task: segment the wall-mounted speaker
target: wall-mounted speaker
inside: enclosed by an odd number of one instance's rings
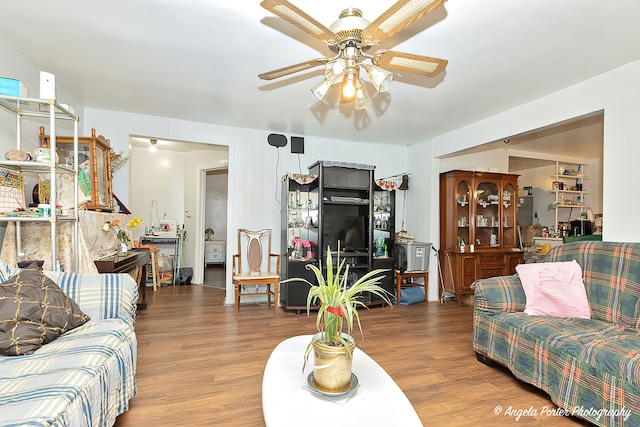
[[[301,137],[292,136],[291,139],[291,153],[294,154],[304,154],[304,139],[305,138]]]
[[[267,139],[269,144],[269,145],[277,147],[283,147],[287,145],[287,140],[285,136],[280,134],[270,134]]]

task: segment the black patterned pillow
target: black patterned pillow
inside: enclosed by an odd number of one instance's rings
[[[86,323],[89,319],[72,299],[65,295],[61,289],[38,268],[27,268],[21,270],[14,276],[0,285],[0,354],[10,356],[30,354],[42,346],[54,340],[60,335]]]

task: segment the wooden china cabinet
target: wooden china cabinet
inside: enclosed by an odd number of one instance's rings
[[[522,262],[523,254],[519,248],[517,230],[517,181],[518,175],[510,174],[454,170],[440,174],[440,262],[445,291],[453,293],[458,304],[461,304],[463,295],[472,294],[471,284],[478,279],[504,275],[514,274],[516,266]]]
[[[87,210],[111,212],[113,208],[111,159],[110,141],[101,135],[96,136],[96,129],[91,129],[91,137],[77,137],[78,171],[85,175],[88,184],[84,186],[79,181],[79,185],[89,199],[86,205]],[[74,145],[74,136],[56,136],[56,149],[60,164],[72,165],[74,160],[74,153],[72,149]],[[50,148],[50,135],[45,135],[45,128],[40,126],[40,147]]]

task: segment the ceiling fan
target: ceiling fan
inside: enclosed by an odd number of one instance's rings
[[[323,65],[325,66],[324,79],[310,90],[321,102],[326,102],[331,87],[335,84],[341,84],[341,102],[355,101],[355,109],[363,109],[370,105],[371,100],[360,77],[360,71],[363,67],[378,92],[385,92],[393,80],[393,72],[388,70],[406,72],[429,77],[435,76],[445,70],[448,60],[382,49],[369,54],[370,49],[408,26],[426,14],[443,4],[446,0],[400,0],[371,23],[363,17],[361,10],[354,8],[343,9],[336,21],[328,28],[286,0],[262,0],[261,6],[325,43],[336,56],[318,58],[259,74],[260,79],[271,80]]]

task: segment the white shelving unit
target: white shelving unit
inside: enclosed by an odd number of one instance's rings
[[[74,222],[73,235],[74,271],[78,272],[78,209],[73,209],[73,215],[58,215],[55,208],[56,204],[56,195],[55,186],[57,174],[74,174],[74,188],[77,188],[78,180],[77,166],[78,162],[78,127],[79,117],[75,116],[68,108],[58,103],[53,99],[41,99],[0,95],[0,107],[16,115],[16,150],[22,150],[22,117],[30,117],[44,120],[48,119],[51,137],[51,159],[48,163],[32,161],[18,161],[0,160],[0,167],[20,174],[29,173],[35,174],[44,173],[49,173],[51,178],[51,193],[50,197],[51,213],[50,217],[16,216],[8,216],[4,213],[0,218],[0,222],[16,221],[16,239],[18,260],[23,254],[21,239],[21,222],[49,222],[51,231],[51,268],[55,270],[57,258],[57,222],[70,221]],[[74,129],[73,146],[74,156],[73,167],[57,164],[56,159],[56,124],[57,120],[72,120]],[[74,206],[78,207],[78,195],[75,191]]]
[[[564,211],[569,215],[572,209],[577,211],[579,216],[590,208],[585,201],[585,196],[588,192],[584,182],[588,179],[585,175],[584,170],[585,165],[555,161],[555,175],[550,176],[553,179],[551,192],[555,195],[555,230],[557,233],[560,222],[560,217]],[[568,221],[573,218],[567,218]]]

